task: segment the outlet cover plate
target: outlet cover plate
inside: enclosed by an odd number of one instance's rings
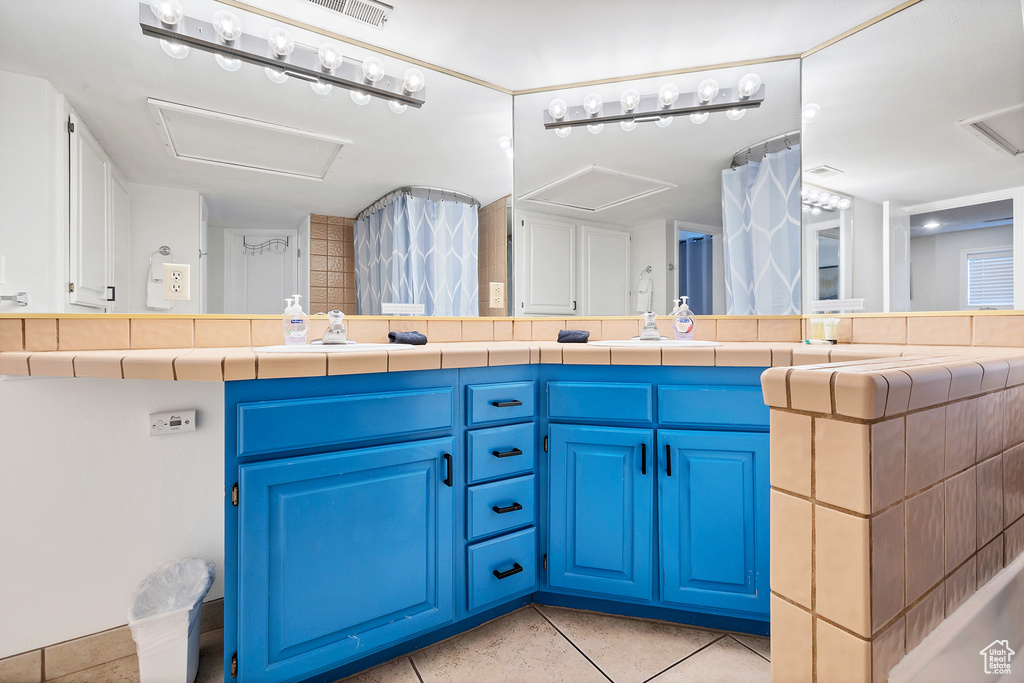
[[[163,298],[169,300],[190,300],[190,264],[163,263]]]
[[[489,306],[491,308],[504,308],[504,283],[498,282],[490,282],[489,285],[490,289]]]

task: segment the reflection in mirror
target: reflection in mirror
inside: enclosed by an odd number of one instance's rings
[[[798,313],[800,305],[799,220],[799,61],[789,61],[515,96],[515,315],[636,315],[647,310],[669,314],[676,296],[687,295],[694,310],[701,314]],[[663,93],[672,108],[701,107],[702,94],[707,111],[671,117],[651,115],[629,120],[629,105],[641,111]],[[602,124],[545,129],[545,118],[565,110],[568,121],[589,105],[601,117],[616,117]],[[736,108],[737,85],[751,71],[761,78],[745,82],[751,99],[764,97],[758,108]],[[706,81],[717,81],[718,94]]]
[[[41,2],[5,5],[0,53],[0,201],[0,254],[7,264],[0,292],[28,290],[32,306],[0,305],[0,312],[281,313],[285,297],[299,292],[307,313],[337,309],[356,314],[362,288],[374,313],[385,303],[422,304],[427,314],[436,308],[426,291],[447,302],[436,311],[460,315],[504,315],[504,302],[490,308],[490,282],[506,289],[507,198],[511,191],[512,161],[498,141],[511,138],[511,95],[419,66],[425,82],[424,106],[397,113],[387,100],[277,72],[192,49],[180,60],[167,53],[159,40],[142,35],[140,17],[150,6],[116,0],[65,4],[58,13]],[[377,248],[388,241],[407,253],[433,254],[395,275],[402,287],[380,278],[372,282],[357,250],[357,216],[390,192],[413,185],[434,189],[417,213],[392,211],[398,230],[366,252],[376,263],[395,259]],[[192,300],[165,301],[159,275],[163,261],[190,265]],[[245,35],[267,37],[276,24],[267,18],[234,9]],[[288,26],[297,53],[316,59],[323,36]],[[212,0],[181,0],[186,17],[208,22],[222,5]],[[372,52],[345,44],[343,71],[354,72]],[[385,78],[401,80],[413,65],[382,56]],[[459,194],[471,208],[450,225],[451,191]],[[438,238],[457,233],[457,245]]]
[[[853,271],[850,264],[853,216],[853,198],[818,186],[804,183],[801,192],[804,243],[803,248],[803,272],[808,275],[804,278],[804,299],[808,301],[840,300],[849,298],[853,288],[852,283]]]
[[[804,151],[804,187],[846,196],[852,200],[852,228],[850,236],[850,294],[842,294],[845,262],[840,259],[840,298],[863,298],[866,311],[962,310],[1024,307],[1024,277],[1011,282],[1014,263],[1019,273],[1024,245],[1024,77],[1024,34],[1019,0],[989,0],[983,8],[956,0],[929,0],[919,3],[803,59]],[[805,250],[823,217],[804,213]]]

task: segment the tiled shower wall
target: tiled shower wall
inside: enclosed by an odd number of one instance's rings
[[[478,214],[478,273],[479,295],[479,315],[483,317],[506,315],[507,305],[492,309],[489,304],[490,293],[489,282],[501,282],[508,297],[507,268],[507,196],[479,209]]]
[[[356,315],[356,296],[353,231],[354,219],[349,218],[310,214],[310,301],[305,310],[311,314],[322,313],[337,309],[348,315]]]
[[[882,420],[856,420],[834,410],[826,376],[820,392],[798,380],[796,369],[789,376],[787,409],[773,407],[771,414],[772,656],[774,682],[851,680],[885,682],[889,670],[967,599],[1024,550],[1024,384],[1006,386],[1024,379],[1004,361],[987,361],[886,372],[889,388]]]

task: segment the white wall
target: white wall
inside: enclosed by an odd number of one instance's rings
[[[183,314],[199,314],[201,309],[199,261],[201,208],[199,192],[194,191],[129,183],[131,201],[131,252],[130,311],[135,312],[153,312]],[[192,298],[188,301],[176,301],[173,309],[166,311],[154,311],[146,307],[146,285],[149,273],[150,255],[164,245],[169,246],[177,263],[191,265]]]
[[[952,232],[912,238],[910,242],[911,276],[911,311],[935,311],[958,310],[963,309],[962,296],[965,274],[962,269],[962,251],[968,249],[1013,249],[1013,230],[1012,225]],[[1015,273],[1020,271],[1019,267],[1015,267]]]
[[[883,311],[883,227],[882,208],[880,204],[859,198],[853,198],[853,225],[852,229],[853,261],[852,298],[864,298],[864,311],[873,312]]]
[[[665,315],[671,311],[676,287],[673,283],[675,271],[669,272],[667,263],[676,261],[672,249],[678,249],[674,224],[670,221],[661,220],[627,228],[632,235],[631,248],[631,266],[630,285],[633,292],[631,309],[637,312],[637,287],[641,275],[648,265],[652,267],[652,308],[658,315]]]
[[[218,577],[207,599],[223,597],[223,383],[92,379],[0,378],[0,544],[4,558],[0,565],[0,658],[125,624],[130,594],[140,580],[160,563],[193,555],[216,562]],[[149,412],[196,407],[198,430],[193,433],[149,437]]]
[[[21,307],[9,302],[0,303],[0,313],[54,312],[64,309],[65,299],[62,286],[65,281],[64,234],[66,206],[66,190],[62,192],[60,159],[67,143],[63,126],[63,98],[46,80],[0,71],[0,215],[0,255],[4,258],[5,272],[0,287],[0,294],[8,295],[20,291],[28,291],[31,306]]]

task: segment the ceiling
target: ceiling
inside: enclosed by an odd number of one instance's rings
[[[910,215],[910,227],[911,237],[926,237],[949,232],[1003,226],[1013,226],[1013,201],[1008,199]],[[938,223],[936,227],[925,227],[925,225]]]

